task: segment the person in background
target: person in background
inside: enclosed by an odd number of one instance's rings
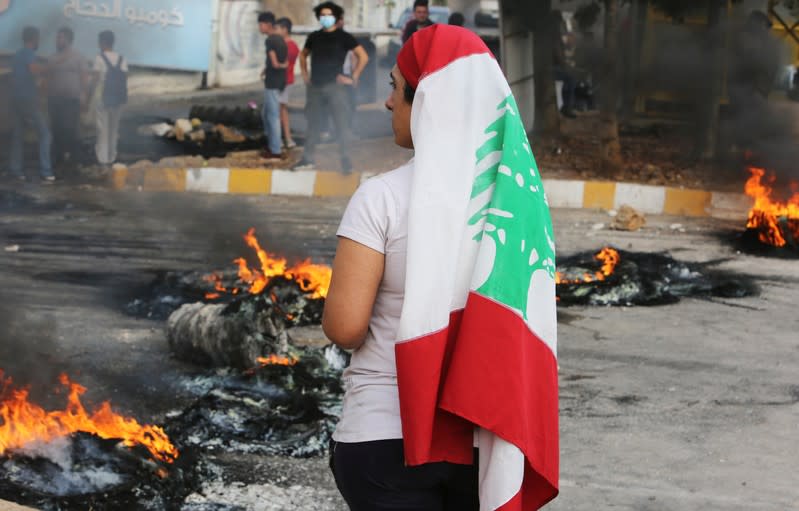
[[[338,138],[338,143],[342,172],[350,173],[352,165],[348,152],[352,136],[349,124],[349,108],[348,87],[357,87],[361,75],[369,60],[367,53],[357,42],[353,36],[336,26],[337,22],[342,19],[344,12],[343,8],[333,2],[324,2],[313,8],[322,28],[310,34],[300,55],[300,65],[303,78],[308,87],[307,91],[306,114],[308,122],[308,135],[302,159],[292,168],[296,170],[306,170],[315,168],[315,151],[320,135],[320,120],[325,113],[325,109],[329,108],[332,113]],[[353,69],[351,77],[344,76],[342,72],[346,55],[351,49],[357,57],[357,66]],[[312,69],[308,64],[308,57],[312,57]]]
[[[553,36],[553,72],[555,80],[562,82],[561,97],[562,95],[562,106],[560,111],[563,116],[569,118],[577,118],[574,112],[575,92],[577,81],[573,67],[569,63],[567,57],[567,41],[572,41],[572,37],[560,11],[552,11],[551,13],[553,26],[551,28]]]
[[[127,103],[127,82],[128,64],[123,56],[114,51],[115,35],[112,31],[107,30],[99,33],[98,40],[100,52],[95,58],[89,88],[91,97],[101,84],[101,90],[97,104],[96,121],[96,139],[95,150],[97,160],[101,165],[108,166],[113,165],[117,158],[117,151],[119,128],[123,106]]]
[[[56,45],[56,53],[49,61],[47,77],[48,108],[53,136],[52,155],[56,168],[68,164],[75,165],[79,144],[81,101],[86,100],[85,93],[88,89],[87,60],[73,48],[74,33],[69,27],[63,27],[57,32]]]
[[[402,36],[402,43],[404,44],[416,31],[433,25],[434,23],[429,17],[429,0],[415,0],[413,14],[413,18],[409,20],[404,28]]]
[[[290,120],[288,106],[290,95],[290,90],[295,81],[295,67],[300,51],[298,46],[295,41],[291,38],[292,22],[289,17],[284,17],[277,20],[276,25],[277,34],[283,38],[287,47],[287,52],[288,66],[286,70],[286,86],[281,94],[279,98],[280,108],[280,118],[283,131],[283,138],[284,144],[287,149],[291,149],[297,146],[291,134]]]
[[[39,146],[39,157],[40,175],[43,183],[51,183],[55,181],[51,165],[51,135],[44,116],[39,106],[39,93],[37,79],[46,73],[47,67],[37,61],[36,54],[40,40],[39,29],[27,25],[22,32],[23,48],[16,52],[11,61],[12,77],[10,114],[12,131],[10,157],[10,172],[17,180],[26,181],[23,167],[24,139],[25,129],[28,124],[32,124],[37,131]]]
[[[279,98],[286,85],[286,70],[288,66],[287,56],[288,52],[287,45],[283,38],[277,34],[275,26],[275,15],[271,12],[261,12],[258,17],[259,31],[266,35],[265,46],[266,55],[265,66],[262,75],[265,89],[262,115],[264,128],[268,146],[260,155],[264,158],[270,160],[282,160],[281,141],[280,106]]]
[[[464,27],[465,23],[465,18],[463,14],[459,12],[453,12],[448,19],[448,24],[451,25]]]

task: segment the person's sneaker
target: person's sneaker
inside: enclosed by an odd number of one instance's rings
[[[267,149],[265,149],[260,153],[260,157],[267,160],[276,161],[281,160],[285,157],[281,154],[277,154],[273,153]]]
[[[343,174],[347,175],[351,173],[352,171],[352,164],[351,160],[347,157],[343,157],[341,160],[341,170]]]
[[[41,178],[41,180],[42,184],[51,185],[49,184],[54,184],[56,180],[55,176],[50,175],[52,176],[45,176]]]
[[[296,148],[297,146],[296,142],[294,142],[293,140],[285,143],[285,148],[290,150],[291,149]]]
[[[290,169],[294,171],[299,170],[315,170],[316,167],[314,162],[309,160],[305,158],[300,159],[294,166]]]

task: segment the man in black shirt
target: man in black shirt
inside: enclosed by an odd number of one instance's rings
[[[286,85],[286,68],[288,67],[287,46],[284,39],[275,33],[275,15],[270,12],[263,12],[258,15],[259,31],[267,36],[265,43],[266,56],[265,67],[262,73],[265,87],[264,102],[262,114],[265,134],[267,138],[267,147],[261,155],[266,159],[275,160],[281,159],[281,133],[279,97]]]
[[[403,44],[417,31],[435,24],[429,17],[429,4],[428,0],[415,0],[414,5],[413,18],[408,21],[404,28],[402,36],[402,42]]]
[[[305,46],[300,55],[300,63],[302,75],[307,87],[306,115],[308,123],[308,131],[303,158],[295,165],[294,169],[313,169],[315,165],[315,148],[319,141],[321,120],[326,108],[330,108],[337,133],[342,170],[346,173],[350,172],[352,167],[348,152],[351,139],[348,87],[357,87],[360,76],[368,61],[368,54],[353,36],[336,25],[343,17],[344,9],[332,2],[324,2],[313,9],[322,27],[308,36]],[[353,51],[358,60],[351,77],[343,75],[343,65],[349,51]],[[312,58],[312,68],[309,74],[308,57]]]

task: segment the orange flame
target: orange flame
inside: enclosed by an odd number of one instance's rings
[[[163,429],[157,426],[139,424],[135,419],[118,415],[112,409],[108,401],[102,403],[99,408],[88,414],[79,397],[86,392],[86,388],[72,381],[63,373],[59,379],[60,383],[68,389],[67,404],[64,410],[54,411],[47,411],[28,400],[28,389],[13,388],[11,378],[4,378],[0,370],[0,380],[2,387],[0,391],[0,456],[8,450],[18,449],[34,442],[46,442],[78,432],[93,434],[104,439],[120,439],[125,446],[143,445],[157,460],[169,463],[174,462],[178,456],[178,451],[170,441]]]
[[[581,279],[564,279],[561,272],[556,272],[555,280],[556,285],[563,284],[574,284],[595,282],[599,281],[603,281],[613,273],[620,260],[620,254],[614,248],[606,247],[595,255],[595,259],[603,263],[600,270],[592,274],[587,272]]]
[[[255,251],[261,268],[250,268],[245,258],[239,258],[233,261],[238,267],[238,276],[241,281],[249,286],[248,291],[252,294],[259,294],[263,292],[272,278],[279,276],[295,281],[301,289],[315,299],[326,297],[328,292],[333,269],[326,265],[316,264],[307,259],[289,267],[287,259],[267,252],[261,246],[255,235],[255,229],[251,228],[244,237],[246,244]],[[222,284],[222,277],[217,272],[205,277],[205,281],[214,283],[216,292],[210,292],[206,294],[206,299],[214,299],[219,297],[220,292],[238,293],[239,289],[228,290]]]
[[[262,366],[275,365],[292,366],[296,364],[299,360],[299,358],[295,356],[289,357],[285,357],[273,354],[268,357],[259,357],[255,360]]]
[[[780,201],[772,198],[773,190],[772,185],[776,178],[772,175],[767,177],[764,184],[765,169],[750,167],[751,176],[745,184],[745,193],[754,199],[754,204],[748,214],[747,228],[758,230],[758,237],[761,242],[778,247],[786,246],[786,235],[794,240],[799,240],[799,187],[796,183],[792,184],[793,194],[788,201]]]

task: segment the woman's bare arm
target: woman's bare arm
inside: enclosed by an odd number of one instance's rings
[[[333,266],[332,280],[325,304],[322,322],[323,331],[331,341],[343,349],[358,349],[365,339],[377,292],[383,276],[385,256],[379,252],[346,238],[340,237]]]

